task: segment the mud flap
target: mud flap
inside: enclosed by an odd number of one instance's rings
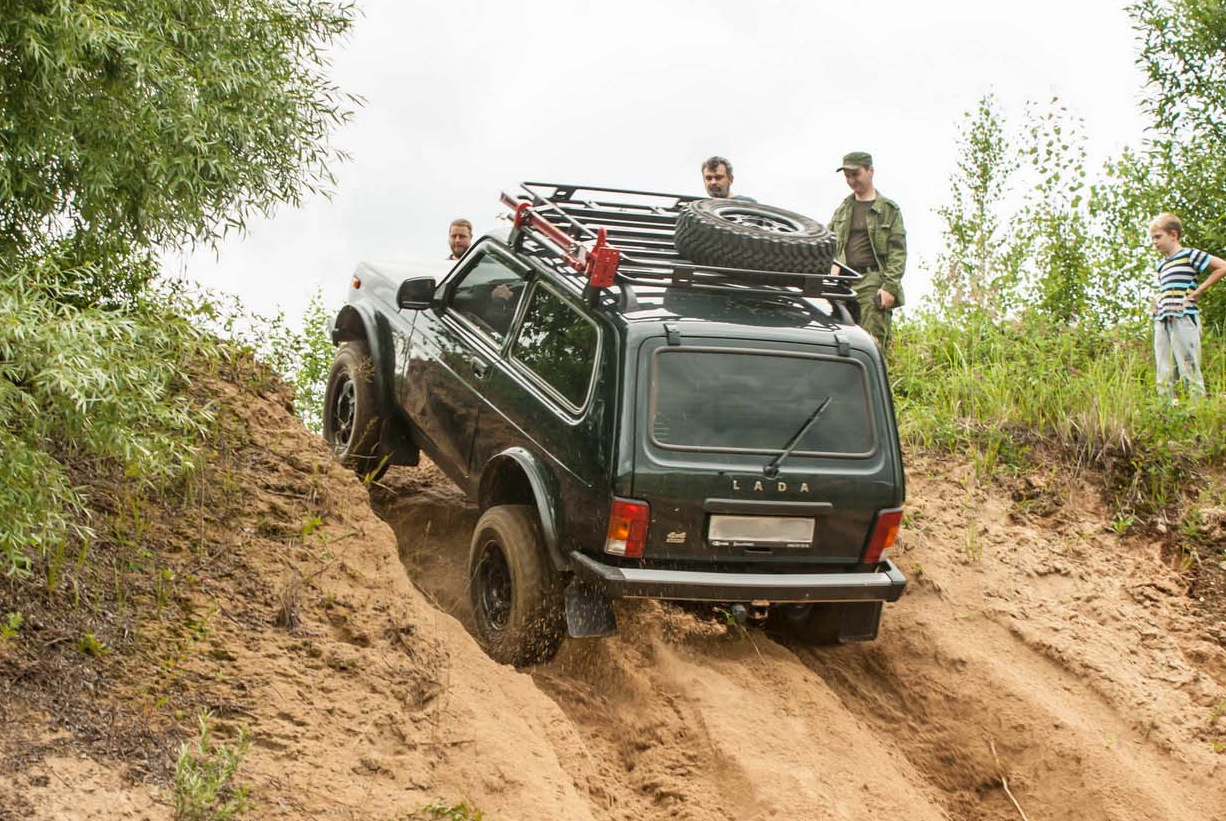
[[[564,592],[566,621],[568,634],[575,638],[591,638],[612,636],[617,633],[616,618],[609,600],[574,578],[567,586]]]
[[[871,641],[877,638],[883,606],[882,602],[868,602],[844,603],[841,608],[841,613],[839,631],[839,639],[844,642],[853,641]]]
[[[388,464],[414,466],[419,463],[419,449],[406,427],[401,423],[385,416],[380,431],[380,444],[382,453],[388,457]]]

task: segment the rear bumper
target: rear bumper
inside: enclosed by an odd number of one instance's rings
[[[649,598],[692,601],[798,603],[856,601],[898,601],[908,580],[891,561],[885,561],[883,570],[858,573],[818,573],[796,574],[732,573],[613,567],[574,550],[570,556],[577,575],[609,598]]]

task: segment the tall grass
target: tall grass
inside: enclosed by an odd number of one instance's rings
[[[905,442],[919,446],[968,451],[997,465],[1022,464],[1041,448],[1045,458],[1058,451],[1077,464],[1102,463],[1111,469],[1120,504],[1127,507],[1150,508],[1167,504],[1191,472],[1221,460],[1226,447],[1226,338],[1209,332],[1204,339],[1204,366],[1209,398],[1173,405],[1157,396],[1149,323],[1116,326],[1107,329],[1068,327],[1034,315],[1006,321],[993,320],[975,311],[955,319],[923,317],[900,324],[891,356],[891,371],[900,430]]]

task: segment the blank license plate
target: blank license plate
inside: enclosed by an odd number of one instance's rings
[[[709,522],[708,541],[714,547],[754,547],[758,546],[804,548],[812,545],[815,529],[815,520],[811,518],[726,515],[712,515]]]

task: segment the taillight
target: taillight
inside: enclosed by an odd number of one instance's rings
[[[892,551],[901,524],[903,512],[901,508],[878,511],[869,540],[868,548],[865,554],[864,562],[870,564],[877,563],[887,558]]]
[[[609,554],[631,558],[642,557],[649,518],[649,507],[647,503],[636,500],[614,499],[611,505],[608,529],[604,551]]]
[[[354,275],[352,278],[351,283],[353,289],[360,289],[362,282],[358,276]]]

